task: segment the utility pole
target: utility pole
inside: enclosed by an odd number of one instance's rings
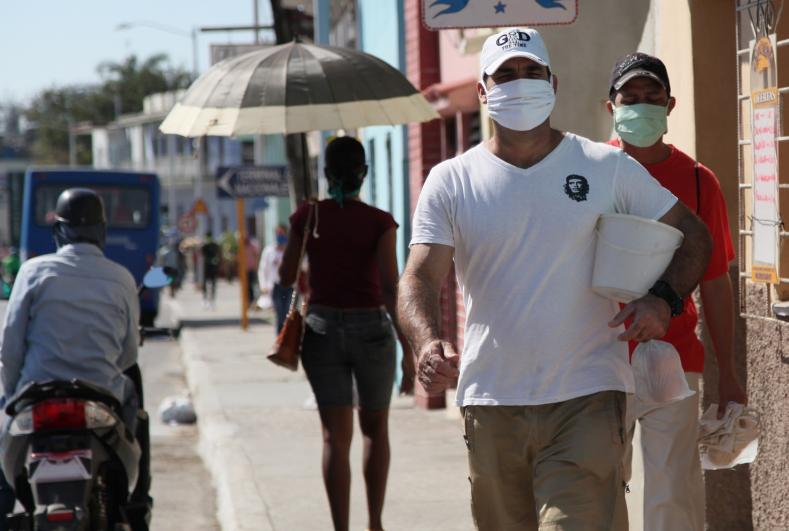
[[[77,167],[77,150],[73,119],[69,115],[67,129],[68,127],[68,139],[69,167]]]
[[[258,0],[253,0],[253,10],[254,26],[257,27],[259,24],[259,9]],[[257,29],[254,29],[254,43],[259,45],[259,33]]]

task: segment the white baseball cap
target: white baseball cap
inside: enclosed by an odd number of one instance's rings
[[[542,37],[536,30],[529,28],[508,28],[487,38],[484,43],[480,56],[480,79],[484,78],[484,74],[491,75],[507,60],[514,57],[524,57],[550,68],[550,62],[548,52]]]

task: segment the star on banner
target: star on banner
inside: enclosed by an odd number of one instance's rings
[[[501,13],[505,13],[506,5],[500,1],[495,5],[493,6],[495,9],[495,13],[497,14]]]

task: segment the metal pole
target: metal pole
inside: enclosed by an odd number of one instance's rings
[[[73,123],[71,119],[69,119],[68,124],[68,133],[69,155],[69,166],[74,168],[77,164],[77,160],[76,141],[75,134],[73,128]]]
[[[248,326],[248,310],[250,302],[248,299],[248,282],[246,266],[246,240],[244,198],[237,198],[236,203],[238,231],[239,236],[237,257],[238,259],[238,267],[239,283],[241,291],[241,326],[242,330],[247,330]]]
[[[254,20],[254,27],[257,28],[259,24],[258,0],[253,0]],[[254,31],[254,43],[259,45],[259,33],[256,28]]]
[[[176,172],[175,153],[176,143],[174,135],[168,135],[167,139],[169,168],[169,177],[167,181],[168,185],[167,190],[168,220],[171,227],[175,227],[177,224],[176,199],[176,189],[175,176]]]
[[[303,191],[304,195],[303,199],[306,200],[312,196],[312,183],[310,173],[310,169],[308,148],[306,140],[306,133],[300,133],[301,151],[303,169],[302,167],[303,175]]]
[[[193,27],[191,31],[192,49],[193,75],[195,79],[198,77],[199,68],[198,65],[198,49],[197,32],[197,28]]]
[[[314,43],[321,45],[330,45],[329,39],[331,11],[330,0],[313,0],[314,24]],[[315,179],[316,189],[313,195],[320,196],[321,186],[324,182],[322,179],[325,163],[325,147],[330,137],[329,131],[321,131],[317,159],[317,174]]]

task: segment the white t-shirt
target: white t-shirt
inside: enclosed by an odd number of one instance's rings
[[[634,391],[626,344],[615,338],[624,328],[611,329],[606,324],[618,311],[617,304],[591,291],[597,220],[601,213],[625,213],[659,220],[678,200],[622,150],[567,133],[561,143],[543,161],[523,170],[494,156],[483,143],[433,168],[425,182],[414,216],[411,245],[425,243],[453,246],[456,274],[464,299],[466,319],[457,396],[457,405],[532,405],[558,402],[606,390]]]
[[[266,246],[262,251],[258,271],[258,280],[260,288],[272,291],[275,284],[279,282],[279,274],[278,270],[284,253],[284,248],[280,249],[273,243]]]

